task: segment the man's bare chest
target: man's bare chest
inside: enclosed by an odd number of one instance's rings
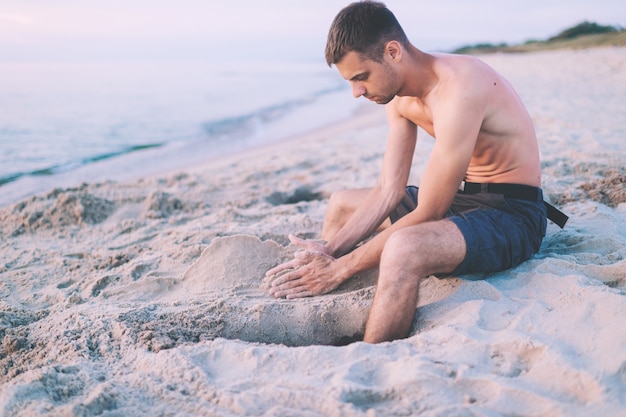
[[[427,105],[420,101],[415,99],[403,100],[403,102],[399,103],[398,109],[401,115],[413,123],[421,128],[433,137],[435,137],[434,128],[434,122],[431,109]]]

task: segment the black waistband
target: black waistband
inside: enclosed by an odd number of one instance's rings
[[[542,194],[540,188],[522,184],[494,183],[479,183],[465,182],[462,189],[463,194],[493,193],[503,195],[505,198],[518,199],[537,202]],[[549,203],[544,201],[547,211],[547,217],[561,228],[563,228],[568,220],[568,216]]]
[[[527,185],[519,184],[495,183],[480,183],[464,182],[463,194],[494,193],[503,195],[507,198],[520,199],[530,201],[538,201],[541,194],[541,189],[537,187]]]

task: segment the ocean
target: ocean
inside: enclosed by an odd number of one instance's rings
[[[55,185],[74,181],[115,179],[133,173],[140,174],[206,161],[222,155],[280,140],[349,117],[363,102],[352,97],[348,84],[335,70],[317,62],[278,63],[261,62],[215,63],[182,62],[178,63],[0,63],[0,191],[2,204]],[[10,184],[14,190],[3,194]]]

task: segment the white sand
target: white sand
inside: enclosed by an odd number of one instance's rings
[[[293,140],[184,171],[130,182],[93,183],[51,191],[0,209],[0,416],[301,416],[421,415],[426,416],[626,416],[626,146],[626,48],[484,56],[514,83],[528,106],[540,136],[546,195],[572,216],[564,231],[551,224],[539,255],[518,267],[498,274],[424,280],[411,338],[375,346],[353,341],[360,335],[374,289],[376,271],[356,278],[332,294],[301,300],[274,300],[259,287],[265,270],[290,255],[286,237],[291,231],[308,238],[318,237],[328,195],[340,188],[372,186],[378,175],[387,132],[382,109]],[[418,182],[432,141],[422,133],[412,176]]]

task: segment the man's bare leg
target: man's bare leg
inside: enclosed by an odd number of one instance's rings
[[[436,273],[450,273],[464,260],[466,249],[465,239],[456,225],[447,219],[408,227],[396,231],[388,238],[381,257],[379,277],[375,295],[366,326],[364,342],[375,343],[407,337],[411,329],[417,303],[419,286],[421,279]]]
[[[341,229],[356,210],[364,201],[371,189],[351,189],[349,190],[344,190],[333,193],[330,198],[323,225],[321,239],[327,241]],[[387,218],[380,229],[387,227],[390,223]]]

